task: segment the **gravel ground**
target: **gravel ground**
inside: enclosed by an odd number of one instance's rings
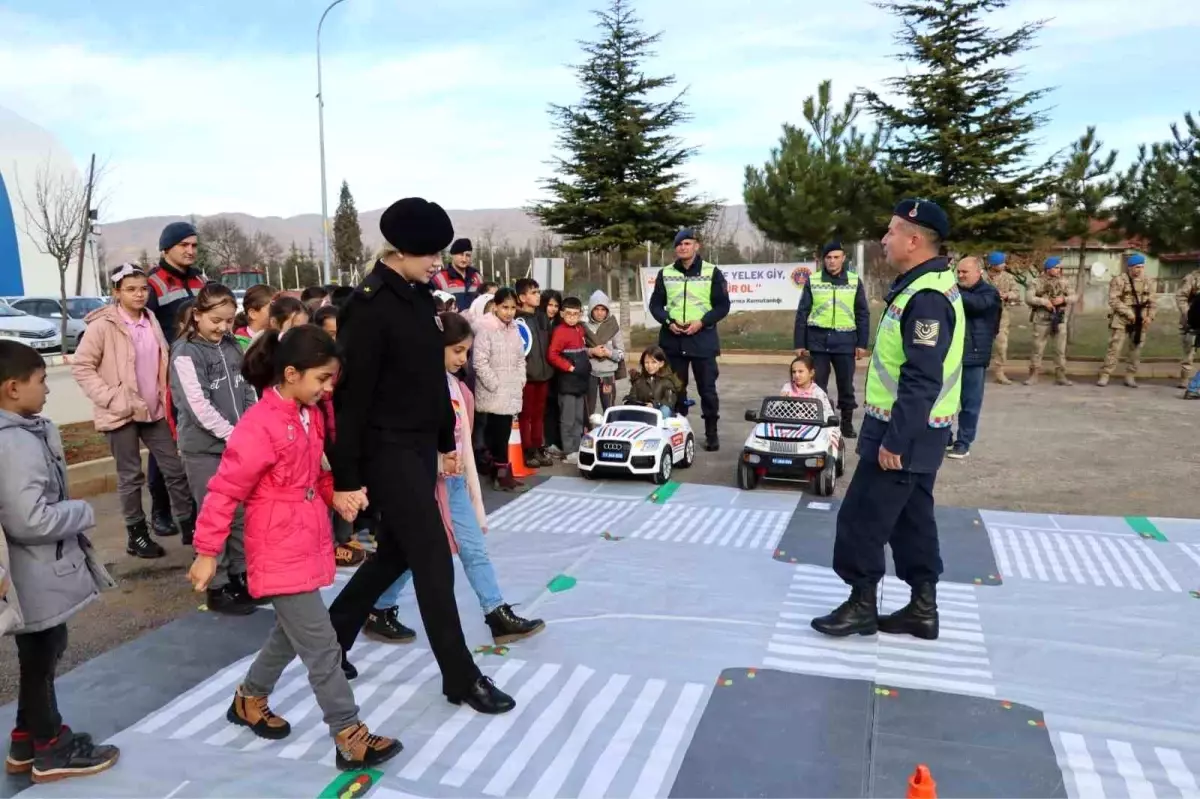
[[[967,461],[948,461],[938,477],[937,498],[941,504],[1008,510],[1115,516],[1136,515],[1200,518],[1200,496],[1195,488],[1200,468],[1200,403],[1181,402],[1179,390],[1164,383],[1145,383],[1135,391],[1117,383],[1104,390],[1081,382],[1069,389],[1045,383],[1034,387],[988,385],[979,437]],[[187,584],[185,573],[190,560],[176,539],[163,541],[169,555],[161,560],[136,562],[124,554],[124,533],[115,494],[94,498],[99,524],[93,538],[102,557],[122,585],[70,621],[71,640],[61,672],[194,609],[202,602]],[[694,468],[676,472],[676,480],[734,486],[736,457],[751,425],[742,420],[744,409],[757,407],[763,395],[774,393],[786,378],[786,367],[726,365],[719,381],[724,411],[721,427],[723,449],[718,453],[699,452]],[[14,698],[18,668],[11,637],[0,640],[0,703]],[[571,474],[564,466],[544,472]],[[841,480],[836,493],[843,495],[847,480]],[[847,466],[852,471],[856,457],[850,453]],[[699,432],[703,430],[700,418],[692,418]]]

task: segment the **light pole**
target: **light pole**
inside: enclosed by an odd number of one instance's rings
[[[323,266],[323,282],[329,285],[331,266],[330,260],[329,229],[327,202],[327,191],[325,161],[323,117],[323,101],[320,48],[320,36],[323,23],[329,12],[344,0],[335,0],[326,8],[319,21],[317,31],[317,67],[318,89],[316,97],[318,101],[321,186],[322,228],[322,234],[324,255]]]

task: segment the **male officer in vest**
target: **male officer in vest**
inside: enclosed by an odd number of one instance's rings
[[[671,368],[684,385],[677,404],[677,413],[687,415],[686,396],[689,364],[694,374],[705,425],[706,451],[719,450],[718,426],[719,402],[716,384],[718,376],[717,358],[720,352],[717,324],[729,314],[730,304],[726,282],[721,270],[700,258],[696,235],[689,229],[683,229],[674,238],[676,260],[672,266],[662,268],[656,279],[649,306],[651,314],[661,325],[659,343],[668,357]]]
[[[828,615],[812,620],[813,629],[832,636],[867,635],[881,631],[935,640],[939,633],[935,586],[942,569],[934,510],[933,488],[950,436],[950,424],[959,404],[966,321],[954,271],[938,252],[949,226],[945,213],[933,202],[909,199],[897,204],[882,242],[887,262],[900,271],[886,297],[865,384],[865,414],[858,445],[859,462],[839,511],[833,559],[834,570],[851,588],[850,598]],[[881,618],[877,614],[877,586],[885,572],[884,546],[890,542],[897,576],[912,587],[911,601],[903,609]]]
[[[857,437],[853,425],[853,411],[857,406],[853,381],[857,358],[865,357],[869,338],[869,308],[864,288],[857,274],[844,269],[845,253],[840,242],[832,242],[823,248],[823,268],[813,273],[802,290],[795,321],[794,346],[798,355],[811,353],[815,368],[815,381],[822,390],[827,392],[831,367],[836,376],[837,404],[841,414],[841,432],[846,439]]]

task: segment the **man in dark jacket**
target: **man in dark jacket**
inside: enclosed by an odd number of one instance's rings
[[[482,280],[480,273],[472,265],[472,244],[468,238],[458,238],[450,247],[451,263],[433,276],[432,284],[435,288],[449,293],[454,297],[456,307],[460,313],[468,309],[481,290]]]
[[[815,369],[814,382],[827,393],[831,367],[836,376],[837,388],[837,405],[841,414],[841,431],[844,437],[854,439],[857,435],[853,426],[853,411],[857,406],[853,381],[857,359],[866,357],[870,326],[869,307],[864,287],[857,274],[845,269],[845,253],[840,242],[832,242],[823,248],[823,268],[812,274],[803,289],[796,314],[794,333],[794,345],[797,355],[811,353]]]
[[[705,424],[706,451],[719,450],[718,426],[719,402],[716,384],[719,373],[717,362],[720,351],[717,324],[729,314],[730,303],[726,281],[721,270],[700,258],[698,241],[692,230],[684,229],[677,234],[674,241],[677,259],[671,266],[662,268],[657,276],[649,304],[650,313],[661,325],[659,343],[667,356],[672,370],[684,385],[675,409],[682,415],[687,415],[686,394],[689,364],[694,374]]]
[[[982,265],[980,259],[973,257],[961,259],[957,266],[957,278],[967,323],[963,358],[962,386],[957,437],[946,456],[953,459],[966,458],[977,433],[988,369],[994,341],[999,329],[1002,301],[998,290],[982,277]]]

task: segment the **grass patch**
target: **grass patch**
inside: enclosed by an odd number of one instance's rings
[[[111,456],[111,452],[105,435],[96,431],[91,421],[61,425],[59,429],[62,438],[65,458],[68,465],[75,464]]]
[[[761,311],[730,314],[719,326],[722,349],[787,352],[792,349],[795,314],[791,311]],[[1079,319],[1078,336],[1068,345],[1068,357],[1073,360],[1103,360],[1109,337],[1107,314],[1083,314]],[[1176,360],[1180,357],[1180,342],[1174,314],[1164,312],[1147,333],[1142,359],[1154,358]],[[1010,359],[1028,359],[1032,347],[1032,326],[1027,308],[1019,307],[1011,316],[1008,355]],[[630,336],[634,353],[658,341],[658,329],[636,328]],[[881,305],[872,302],[871,336],[873,341]],[[1047,353],[1052,352],[1052,346],[1047,346]]]

